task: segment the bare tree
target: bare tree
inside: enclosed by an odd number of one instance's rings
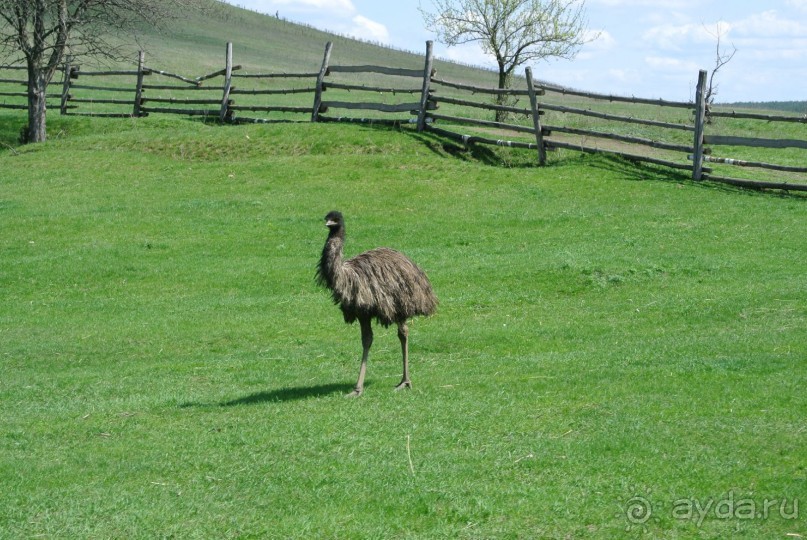
[[[718,24],[714,33],[707,29],[705,30],[716,39],[715,60],[715,66],[709,75],[708,84],[705,94],[705,99],[707,106],[707,112],[713,105],[718,93],[718,85],[714,79],[720,70],[722,68],[731,61],[737,52],[737,49],[732,43],[730,52],[725,52],[722,48],[722,38],[725,32],[721,31],[720,24]]]
[[[68,54],[75,58],[91,55],[115,58],[119,49],[110,43],[123,32],[134,33],[138,25],[157,26],[181,12],[177,6],[191,4],[194,0],[0,0],[0,51],[11,57],[16,56],[26,62],[28,77],[28,123],[25,134],[26,142],[41,142],[46,140],[46,93],[53,76]]]
[[[582,45],[589,41],[586,35],[585,2],[581,0],[431,0],[433,11],[420,7],[426,26],[437,34],[438,40],[449,46],[478,42],[485,53],[494,56],[498,66],[498,89],[509,88],[516,68],[529,62],[553,57],[558,58],[572,59]],[[497,120],[502,120],[507,115],[497,113]]]

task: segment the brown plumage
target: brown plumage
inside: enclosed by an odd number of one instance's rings
[[[345,235],[344,219],[340,212],[332,211],[325,218],[329,232],[317,270],[317,281],[331,291],[333,300],[341,308],[346,323],[360,322],[362,337],[363,352],[359,378],[354,391],[348,395],[357,396],[362,394],[367,360],[372,342],[372,319],[386,327],[397,323],[403,358],[403,377],[396,389],[411,388],[408,371],[408,333],[407,320],[418,315],[428,316],[436,312],[437,300],[426,274],[413,262],[400,252],[387,248],[378,248],[367,251],[347,260],[343,260],[342,253]]]

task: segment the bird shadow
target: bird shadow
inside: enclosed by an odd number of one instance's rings
[[[321,385],[292,387],[254,393],[240,398],[220,403],[221,407],[230,407],[246,405],[255,405],[263,403],[282,402],[288,402],[301,400],[318,397],[323,397],[337,393],[346,394],[354,388],[353,384],[335,383]]]

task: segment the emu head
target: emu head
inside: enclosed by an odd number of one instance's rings
[[[333,231],[340,228],[344,226],[344,222],[343,217],[341,213],[337,211],[330,211],[325,217],[326,226]]]

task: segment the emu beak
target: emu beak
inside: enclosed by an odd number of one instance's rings
[[[337,223],[336,222],[331,220],[327,220],[325,224],[327,228],[328,227],[329,227],[337,225]]]

